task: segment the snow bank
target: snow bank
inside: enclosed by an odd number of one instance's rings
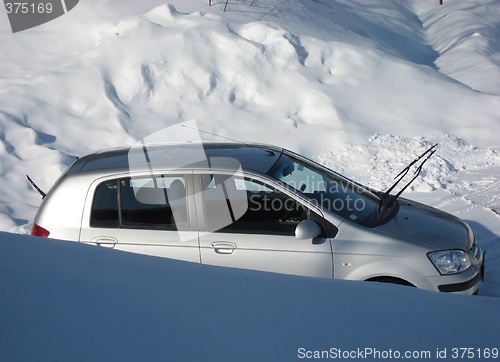
[[[421,2],[413,2],[415,11],[421,20],[427,40],[439,55],[435,62],[440,71],[472,88],[482,92],[500,95],[500,41],[500,24],[496,21],[489,21],[500,17],[500,8],[492,2],[478,2],[448,1],[446,5],[437,10],[428,3]]]
[[[348,282],[289,276],[207,266],[125,253],[79,244],[4,233],[0,233],[0,283],[2,290],[0,301],[0,349],[4,360],[27,361],[34,360],[111,361],[161,360],[210,361],[289,361],[299,359],[299,351],[341,349],[346,351],[369,348],[403,353],[407,351],[429,351],[434,359],[437,351],[447,349],[449,359],[454,347],[491,348],[497,346],[500,323],[497,298],[450,295],[421,291],[406,287],[360,282]]]
[[[440,189],[447,190],[454,194],[491,209],[500,215],[500,197],[497,191],[500,184],[500,153],[497,149],[479,148],[471,145],[461,138],[449,135],[439,136],[425,136],[405,137],[389,135],[373,135],[366,145],[351,145],[327,152],[322,152],[316,155],[317,161],[354,179],[381,190],[387,189],[394,181],[394,177],[410,162],[417,156],[434,144],[438,144],[436,155],[429,160],[422,171],[421,176],[411,185],[409,190],[424,192]]]

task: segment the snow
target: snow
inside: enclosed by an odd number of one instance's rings
[[[458,347],[497,347],[500,282],[500,143],[500,2],[447,0],[441,7],[434,0],[374,1],[254,0],[230,1],[226,13],[222,1],[208,7],[207,0],[122,0],[82,1],[66,15],[35,28],[12,34],[5,11],[0,13],[0,231],[2,294],[0,324],[2,360],[164,359],[168,355],[184,360],[296,360],[298,348],[319,349],[376,346],[404,349]],[[222,140],[213,134],[238,140],[264,142],[283,146],[310,157],[350,177],[378,189],[386,189],[405,164],[436,142],[439,150],[404,195],[466,219],[487,253],[487,273],[478,298],[452,296],[384,285],[311,279],[208,267],[105,250],[60,241],[32,239],[27,234],[41,199],[24,178],[28,173],[45,192],[74,158],[100,149],[129,145],[165,127],[195,118],[205,140]]]
[[[500,323],[497,298],[461,296],[422,291],[400,286],[310,278],[216,267],[132,254],[80,244],[0,233],[0,282],[2,286],[0,325],[0,348],[3,360],[23,361],[40,360],[104,361],[171,360],[196,361],[289,361],[298,359],[299,349],[314,350],[376,348],[380,351],[431,351],[434,358],[437,349],[447,349],[449,358],[454,347],[491,348],[497,346]]]

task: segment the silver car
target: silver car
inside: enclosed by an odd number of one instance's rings
[[[385,192],[375,191],[299,155],[284,149],[266,145],[231,143],[186,144],[153,145],[104,151],[77,159],[57,181],[44,199],[34,220],[32,235],[69,240],[138,253],[213,265],[316,277],[396,283],[434,291],[476,294],[484,273],[484,256],[469,226],[454,216],[422,204]]]

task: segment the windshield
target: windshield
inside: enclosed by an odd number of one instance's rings
[[[356,223],[369,226],[375,223],[378,213],[380,203],[380,199],[368,189],[360,185],[337,174],[332,171],[309,160],[283,153],[277,162],[270,170],[267,174],[281,181],[300,192],[317,204],[339,215]]]

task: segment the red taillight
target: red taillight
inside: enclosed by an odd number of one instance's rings
[[[49,236],[50,232],[42,227],[34,223],[31,233],[32,236],[37,236],[41,237],[46,238]]]

